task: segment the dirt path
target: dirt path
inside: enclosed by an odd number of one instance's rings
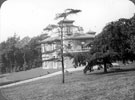
[[[0,86],[0,89],[5,88],[6,88],[18,85],[30,82],[38,80],[47,78],[51,77],[62,74],[62,72],[60,71],[56,72],[54,72],[54,73],[42,76],[30,79],[26,80],[13,83],[6,85]],[[65,72],[68,71],[68,72],[72,72],[82,70],[85,68],[83,67],[80,67],[76,68],[70,68],[65,70]],[[0,98],[0,100],[1,100],[1,99]]]
[[[43,75],[45,76],[38,77],[31,79],[26,80],[14,83],[8,84],[9,85],[0,86],[0,89],[9,87],[21,84],[30,82],[38,80],[47,78],[55,76],[61,74],[61,71],[60,71],[47,75]],[[76,69],[74,68],[66,69],[65,72],[67,71],[70,72],[78,71],[83,69],[85,67],[81,67],[77,68]],[[1,90],[0,91],[0,100],[7,100],[9,99],[5,98]]]

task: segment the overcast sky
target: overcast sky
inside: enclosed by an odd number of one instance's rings
[[[4,41],[5,40],[9,37],[14,35],[14,33],[15,33],[22,38],[26,36],[30,36],[31,37],[35,36],[40,35],[45,27],[49,24],[54,24],[58,22],[54,20],[56,14],[62,12],[66,9],[69,8],[78,9],[82,10],[82,12],[75,15],[70,16],[69,19],[75,19],[75,24],[83,27],[85,31],[86,32],[90,30],[94,31],[98,33],[101,32],[102,28],[109,22],[114,21],[120,18],[128,18],[132,17],[135,12],[135,7],[133,3],[127,0],[7,0],[2,6],[0,10],[0,42]]]

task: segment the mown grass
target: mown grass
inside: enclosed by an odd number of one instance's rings
[[[0,76],[0,78],[4,78],[4,77],[8,80],[4,82],[0,82],[0,86],[12,83],[17,82],[24,80],[25,80],[38,77],[52,73],[62,70],[60,69],[43,69],[40,67],[41,68],[37,68],[25,71],[17,72],[6,74],[4,76],[4,74]]]
[[[51,78],[44,79],[33,82],[28,83],[12,87],[8,88],[2,89],[2,93],[6,95],[3,95],[8,98],[10,100],[135,100],[134,96],[135,94],[135,69],[131,67],[135,67],[133,63],[130,68],[127,69],[128,66],[121,68],[123,70],[113,70],[106,74],[102,73],[102,71],[98,71],[90,73],[86,75],[84,75],[82,71],[71,73],[73,74],[68,74],[67,73],[65,81],[66,80],[65,84],[62,84],[61,81],[61,75],[56,76]]]

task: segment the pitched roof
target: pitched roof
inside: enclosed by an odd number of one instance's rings
[[[91,34],[86,34],[88,33],[84,34],[80,33],[76,33],[73,35],[64,37],[64,40],[75,40],[88,39],[94,39],[95,35]],[[49,43],[56,42],[61,40],[61,37],[59,36],[55,36],[57,37],[50,37],[40,42],[43,43]]]
[[[66,37],[65,40],[74,40],[87,39],[94,39],[95,35],[90,34],[86,34],[76,33],[74,35]]]
[[[40,42],[43,43],[50,43],[54,42],[59,41],[61,40],[60,36],[55,36],[57,37],[50,37]]]
[[[66,20],[59,21],[58,24],[69,23],[73,23],[74,21],[75,20],[71,20],[65,19]]]

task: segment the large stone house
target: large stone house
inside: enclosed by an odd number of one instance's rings
[[[84,33],[82,27],[77,26],[73,25],[74,21],[72,20],[68,20],[67,19],[60,21],[58,24],[59,28],[56,28],[49,32],[50,37],[42,41],[41,40],[42,57],[42,66],[44,69],[53,68],[61,68],[61,54],[60,50],[61,46],[61,28],[60,28],[62,25],[63,39],[63,50],[64,54],[70,53],[87,52],[91,49],[85,45],[87,45],[89,43],[93,40],[95,36],[95,32],[90,32]],[[64,62],[65,68],[69,67],[73,67],[72,61],[73,60],[68,57],[64,57]]]

